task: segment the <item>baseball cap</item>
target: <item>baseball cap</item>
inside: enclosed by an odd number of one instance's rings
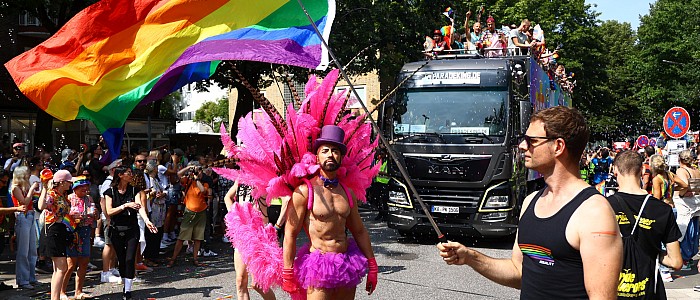
[[[19,142],[21,143],[14,143],[12,146],[12,148],[21,147],[23,147],[27,144],[23,143]]]

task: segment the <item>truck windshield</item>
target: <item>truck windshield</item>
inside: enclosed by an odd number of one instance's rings
[[[439,134],[444,135],[505,136],[507,127],[507,100],[508,94],[506,90],[460,89],[451,88],[447,89],[410,89],[399,92],[393,107],[393,114],[394,134],[399,135]]]

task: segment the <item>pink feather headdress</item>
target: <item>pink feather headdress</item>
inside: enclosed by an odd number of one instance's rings
[[[343,115],[348,99],[346,92],[333,94],[339,75],[339,70],[332,70],[319,85],[315,76],[311,76],[306,86],[306,97],[298,111],[291,104],[287,108],[286,120],[282,119],[277,112],[264,106],[267,112],[253,122],[252,112],[239,120],[237,138],[242,144],[237,147],[222,126],[221,131],[222,142],[229,157],[235,157],[238,161],[239,170],[220,168],[213,168],[217,173],[227,178],[252,187],[252,196],[256,198],[265,197],[269,205],[274,198],[291,197],[295,188],[318,173],[319,168],[312,146],[324,125],[337,125],[345,131],[345,143],[348,150],[342,161],[338,174],[339,181],[349,189],[361,201],[366,202],[365,191],[379,171],[380,164],[372,165],[378,140],[371,141],[372,129],[370,124],[365,122],[365,117],[352,118]]]

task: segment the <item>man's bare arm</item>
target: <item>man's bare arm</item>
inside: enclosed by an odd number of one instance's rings
[[[666,252],[661,258],[660,262],[666,266],[670,267],[677,271],[681,268],[683,263],[680,248],[679,241],[674,241],[666,244]]]
[[[595,195],[585,201],[572,217],[568,226],[574,226],[578,236],[578,244],[583,264],[584,282],[589,299],[617,299],[617,287],[623,259],[622,242],[614,212],[605,198],[601,195]],[[575,248],[577,241],[570,241]]]
[[[518,244],[517,233],[512,251],[511,258],[501,259],[493,258],[455,242],[450,242],[445,244],[439,243],[438,248],[441,252],[440,254],[447,264],[456,264],[458,265],[467,264],[480,274],[490,280],[502,285],[519,289],[521,287],[522,275],[522,266],[523,256]],[[527,196],[523,203],[520,215],[521,219],[536,192]]]
[[[357,243],[358,247],[366,258],[373,258],[374,256],[370,238],[368,232],[365,227],[359,214],[358,208],[359,204],[351,195],[347,196],[356,202],[350,213],[346,221],[346,227],[352,234],[354,238]]]
[[[283,250],[284,268],[292,268],[293,266],[296,253],[296,239],[304,224],[304,220],[307,210],[307,201],[309,192],[306,185],[303,184],[296,188],[292,196],[292,205],[288,205],[287,218],[285,228],[285,233],[283,245]]]

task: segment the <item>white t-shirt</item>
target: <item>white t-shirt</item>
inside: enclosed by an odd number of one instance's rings
[[[12,165],[9,170],[10,172],[14,172],[15,168],[18,167],[21,161],[21,158],[14,163]],[[6,169],[7,169],[11,162],[12,162],[12,158],[10,158],[6,160],[3,168]]]

